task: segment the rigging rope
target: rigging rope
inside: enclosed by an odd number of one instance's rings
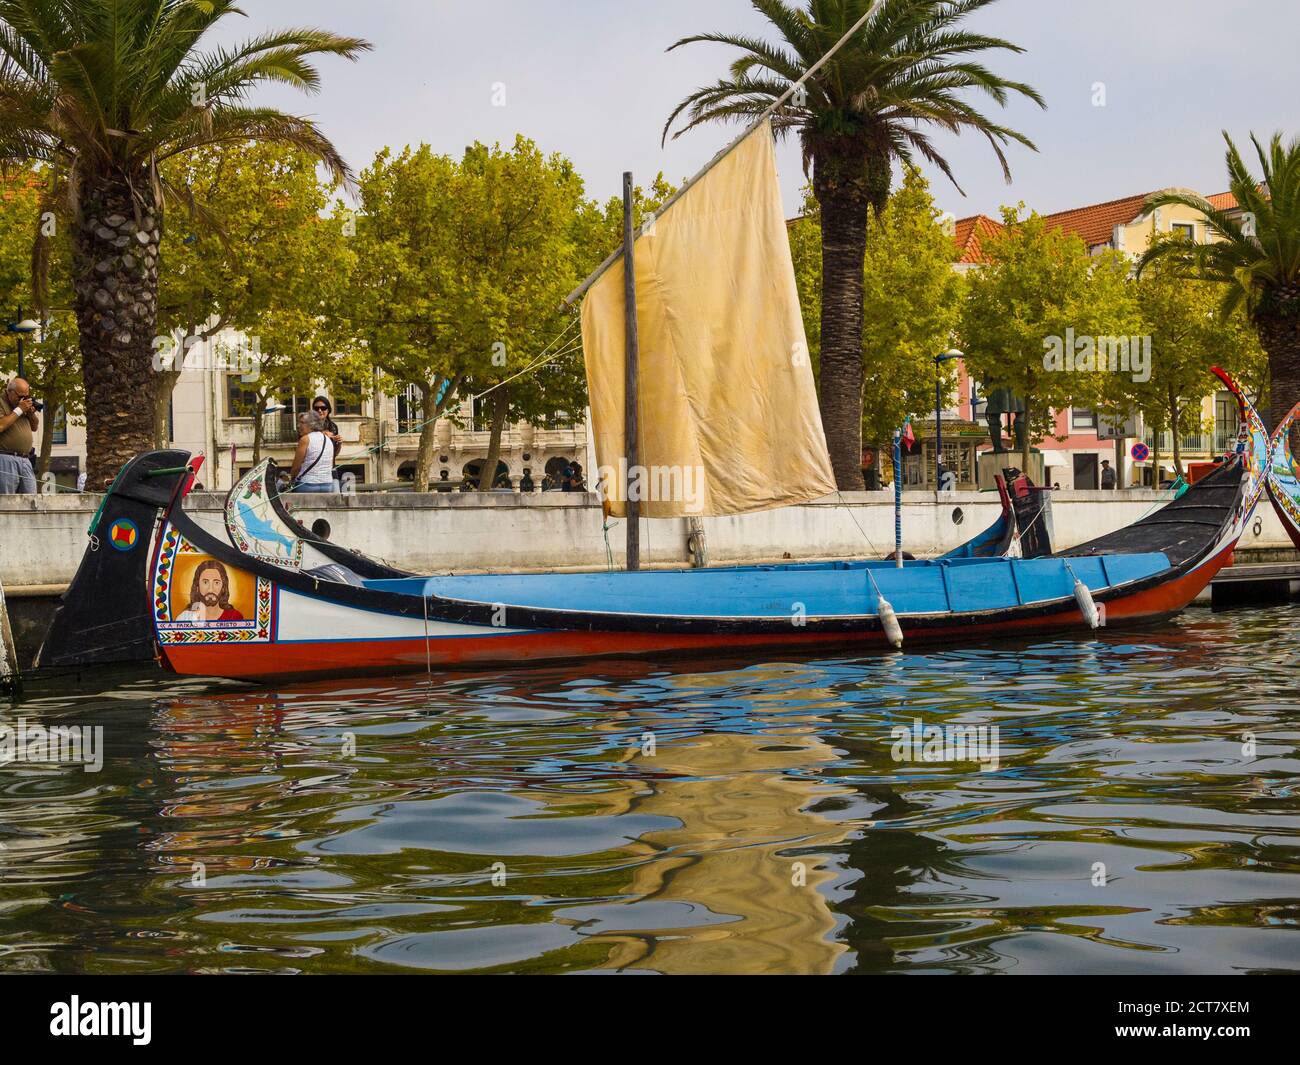
[[[837,488],[835,495],[839,500],[839,505],[844,507],[868,546],[873,555],[877,554],[877,549],[872,542],[859,522],[850,505],[843,499],[842,494]]]

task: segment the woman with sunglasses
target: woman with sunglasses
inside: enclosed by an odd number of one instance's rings
[[[299,443],[289,472],[290,480],[290,492],[331,493],[335,491],[333,476],[334,452],[329,437],[323,429],[322,419],[318,413],[304,411],[298,415]]]
[[[341,438],[339,434],[339,428],[332,418],[332,408],[327,396],[317,396],[312,402],[312,409],[321,419],[326,436],[332,440],[335,458],[341,447]]]
[[[332,442],[333,450],[333,458],[336,462],[341,447],[341,439],[338,426],[331,417],[332,409],[329,399],[322,395],[318,395],[312,402],[312,410],[321,420],[324,434]],[[332,475],[335,482],[339,481],[337,467],[333,467]]]

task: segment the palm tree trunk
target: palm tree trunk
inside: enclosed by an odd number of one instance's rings
[[[1272,315],[1258,314],[1255,319],[1255,326],[1262,346],[1268,357],[1270,372],[1270,430],[1276,427],[1300,398],[1300,315]],[[1300,453],[1300,426],[1293,424],[1290,435],[1293,450]],[[1300,303],[1300,290],[1290,296],[1292,306]]]
[[[155,378],[152,341],[156,330],[159,247],[162,221],[146,175],[138,174],[132,190],[121,176],[86,180],[74,229],[74,306],[78,323],[86,402],[88,488],[99,491],[133,455],[153,447]]]
[[[488,451],[480,471],[478,491],[483,492],[491,490],[495,483],[496,470],[500,455],[502,434],[504,429],[509,403],[507,394],[508,386],[500,386],[492,393],[492,417]]]
[[[879,214],[888,198],[888,158],[884,162],[883,193],[879,163],[873,164],[863,144],[848,138],[837,138],[814,155],[813,189],[820,208],[822,270],[819,404],[837,488],[857,492],[865,488],[861,469],[863,388],[863,275],[869,213],[873,205]]]

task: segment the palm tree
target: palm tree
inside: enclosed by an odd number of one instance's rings
[[[0,0],[0,165],[9,168],[45,161],[54,171],[53,187],[62,190],[60,212],[72,224],[74,304],[87,398],[88,482],[97,488],[129,457],[152,446],[153,353],[164,206],[185,201],[184,190],[170,187],[161,168],[167,160],[204,146],[250,141],[282,142],[309,151],[339,180],[351,177],[338,151],[311,121],[245,103],[249,91],[261,82],[282,82],[311,93],[320,85],[311,57],[334,54],[351,59],[371,47],[365,41],[311,29],[265,33],[237,47],[198,51],[199,44],[225,16],[242,14],[231,0]],[[41,289],[41,252],[38,240],[37,289]]]
[[[1221,210],[1195,194],[1173,190],[1152,195],[1145,204],[1150,209],[1172,205],[1190,207],[1205,216],[1213,241],[1198,245],[1178,236],[1153,242],[1139,262],[1138,273],[1154,262],[1162,262],[1176,275],[1222,283],[1226,288],[1219,315],[1224,321],[1244,307],[1270,363],[1270,421],[1275,427],[1300,397],[1300,138],[1284,144],[1281,133],[1274,134],[1267,149],[1251,134],[1262,172],[1262,181],[1252,176],[1230,136],[1225,132],[1230,189],[1238,209]]]
[[[893,163],[918,156],[939,168],[961,192],[949,164],[933,143],[931,127],[953,133],[974,129],[988,139],[1008,181],[1011,177],[1003,148],[1011,140],[1033,148],[1027,137],[991,121],[960,94],[973,89],[1003,106],[1015,92],[1045,107],[1039,94],[1028,85],[1003,79],[971,57],[990,50],[1023,51],[1008,41],[961,29],[962,20],[995,0],[882,0],[867,22],[772,119],[778,134],[797,129],[820,211],[822,246],[820,406],[836,480],[841,490],[861,489],[863,269],[869,211],[883,212],[890,191]],[[695,91],[674,110],[665,126],[664,137],[683,113],[686,121],[674,136],[709,121],[751,121],[773,104],[867,12],[872,0],[807,0],[802,8],[780,0],[750,0],[781,36],[780,45],[745,35],[718,33],[683,37],[668,50],[696,42],[724,43],[742,51],[724,79]]]

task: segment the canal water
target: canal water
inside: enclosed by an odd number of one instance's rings
[[[102,726],[103,770],[13,761],[0,768],[0,971],[118,972],[1207,973],[1300,971],[1300,613],[1282,607],[1215,614],[1199,608],[1160,629],[963,650],[810,660],[631,662],[485,674],[321,683],[271,689],[137,678],[96,694],[46,691],[0,713],[9,727]]]

